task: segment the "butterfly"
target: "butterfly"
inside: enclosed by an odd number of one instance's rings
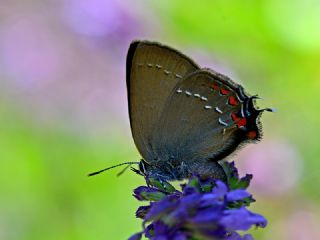
[[[126,76],[130,122],[133,139],[138,150],[143,159],[139,163],[139,169],[132,169],[137,173],[149,178],[151,177],[168,181],[185,179],[195,173],[201,176],[219,179],[225,179],[225,173],[219,161],[225,158],[241,146],[251,142],[255,142],[261,139],[261,124],[259,120],[262,112],[273,110],[269,108],[263,109],[257,109],[254,102],[258,95],[248,95],[242,86],[236,83],[226,76],[208,68],[201,68],[191,59],[182,53],[170,47],[156,42],[144,41],[135,41],[130,44],[127,56],[126,69]],[[135,161],[118,165],[137,163]]]

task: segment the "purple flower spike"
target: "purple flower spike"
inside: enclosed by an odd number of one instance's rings
[[[136,213],[136,216],[143,219],[143,231],[132,236],[129,240],[141,239],[143,234],[146,239],[157,240],[166,240],[170,239],[183,240],[200,239],[204,240],[215,239],[240,240],[253,240],[252,236],[249,234],[240,235],[238,231],[245,231],[254,226],[263,227],[267,226],[267,221],[263,216],[249,211],[246,207],[254,201],[250,193],[246,191],[252,177],[251,174],[239,179],[238,172],[233,163],[225,163],[224,168],[228,178],[228,184],[221,181],[215,181],[215,179],[204,179],[195,174],[189,179],[188,183],[181,185],[181,190],[179,191],[172,186],[169,188],[158,185],[164,181],[153,180],[148,182],[150,187],[142,186],[134,190],[134,196],[140,201],[150,201],[150,205],[139,207]],[[149,183],[155,182],[155,186]],[[167,187],[169,183],[164,183]],[[167,191],[164,189],[171,189]]]
[[[168,195],[167,197],[158,202],[154,203],[153,203],[151,208],[145,217],[144,221],[156,220],[167,214],[176,208],[177,204],[177,197],[173,195]]]

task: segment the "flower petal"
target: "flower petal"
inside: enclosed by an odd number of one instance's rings
[[[227,193],[226,197],[227,201],[231,202],[234,201],[238,201],[250,196],[252,195],[245,190],[239,189],[231,191],[228,193]]]
[[[142,232],[139,232],[135,234],[128,238],[130,239],[127,240],[140,240],[142,237]]]
[[[264,217],[260,215],[249,211],[243,207],[239,209],[224,210],[224,215],[220,220],[219,222],[229,230],[233,231],[240,230],[247,230],[253,225],[264,227],[267,225],[267,221]]]
[[[173,195],[170,195],[166,197],[158,202],[153,203],[153,205],[151,209],[149,211],[145,218],[145,221],[156,220],[160,219],[163,215],[165,215],[174,210],[177,206],[177,196]]]
[[[226,240],[254,240],[252,236],[250,234],[246,234],[243,236],[242,237],[239,233],[235,232],[231,232],[230,235],[229,234],[226,238]]]
[[[225,183],[219,180],[216,181],[216,186],[212,189],[212,193],[217,195],[217,197],[222,198],[227,194],[228,190],[228,188]]]
[[[136,213],[136,217],[139,218],[144,219],[146,215],[149,211],[152,205],[148,205],[150,206],[141,206],[137,209]]]

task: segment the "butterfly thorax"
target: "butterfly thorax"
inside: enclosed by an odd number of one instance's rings
[[[169,165],[167,161],[160,161],[154,162],[151,164],[144,160],[141,160],[139,165],[139,169],[142,174],[149,178],[151,177],[160,179],[168,181],[177,180],[181,180],[189,177],[191,174],[187,165],[182,161],[171,161]]]
[[[223,169],[219,163],[209,160],[205,162],[196,162],[174,161],[169,161],[170,163],[168,165],[168,161],[159,161],[155,163],[150,164],[144,160],[141,160],[139,166],[139,171],[147,178],[155,178],[167,181],[182,180],[188,178],[194,174],[199,174],[203,177],[208,177],[221,180],[226,182],[226,177],[225,173]]]

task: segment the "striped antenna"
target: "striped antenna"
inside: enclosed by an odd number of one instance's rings
[[[108,167],[98,171],[90,173],[90,174],[87,175],[89,176],[93,176],[99,174],[103,172],[111,169],[114,168],[124,165],[128,164],[129,165],[128,167],[133,164],[139,164],[139,162],[126,162],[124,163],[119,164],[109,167]],[[128,168],[126,167],[125,169],[120,172],[120,175]]]

